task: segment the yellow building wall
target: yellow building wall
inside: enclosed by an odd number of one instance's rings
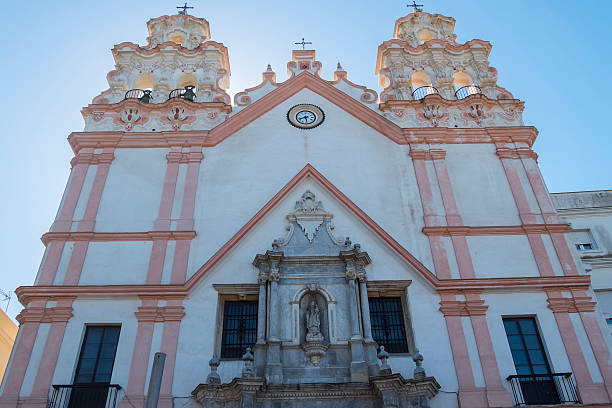
[[[18,330],[18,328],[6,314],[0,309],[0,381],[2,380],[10,357],[11,352]]]

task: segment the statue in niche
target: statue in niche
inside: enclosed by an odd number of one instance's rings
[[[320,311],[316,302],[312,300],[306,314],[306,322],[307,330],[306,341],[319,341],[323,340],[323,336],[321,332],[320,325]]]

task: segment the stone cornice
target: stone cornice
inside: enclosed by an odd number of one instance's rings
[[[158,231],[136,232],[49,232],[44,234],[40,239],[46,247],[50,241],[80,241],[101,242],[124,241],[142,241],[165,240],[171,241],[180,240],[193,240],[196,236],[196,232],[192,230],[185,231]]]
[[[70,160],[71,168],[78,164],[98,165],[103,164],[109,164],[113,161],[115,157],[113,152],[91,153],[82,152],[78,152],[73,159]]]
[[[595,311],[596,302],[582,290],[578,290],[573,288],[561,287],[552,287],[545,290],[548,296],[548,308],[552,310],[555,313],[570,313],[593,312]],[[571,297],[563,296],[563,292],[572,296]]]
[[[568,224],[522,224],[524,225],[498,226],[445,226],[425,227],[421,230],[425,235],[432,236],[484,236],[507,235],[547,234],[554,233],[568,233],[572,231]]]
[[[41,298],[39,303],[35,305],[29,305],[18,314],[16,318],[20,325],[26,323],[45,323],[68,322],[73,315],[72,303],[76,297],[68,296],[60,296],[62,297],[45,298]],[[55,301],[57,302],[56,306],[50,307],[43,306],[45,301]]]

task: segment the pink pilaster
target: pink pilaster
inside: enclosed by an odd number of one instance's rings
[[[195,203],[200,165],[203,158],[201,147],[192,147],[189,152],[187,158],[187,169],[185,181],[185,188],[183,197],[181,213],[177,228],[180,230],[192,230],[194,227],[194,221]],[[171,276],[171,284],[181,284],[185,282],[187,270],[191,241],[185,240],[178,240],[176,243],[173,266]]]
[[[50,391],[51,383],[57,363],[61,346],[63,341],[66,327],[69,320],[73,315],[73,311],[72,304],[75,298],[71,297],[56,299],[57,303],[55,307],[47,308],[45,312],[45,320],[50,320],[51,324],[45,343],[43,352],[34,383],[31,396],[37,398],[46,399]]]
[[[164,328],[163,329],[161,351],[166,354],[166,358],[160,393],[159,408],[173,408],[172,392],[174,373],[178,343],[180,326],[181,321],[184,316],[184,309],[182,305],[182,297],[179,298],[167,298],[166,306],[163,309]]]
[[[90,163],[97,164],[97,170],[87,202],[85,213],[77,229],[80,232],[89,232],[94,230],[96,217],[98,212],[103,192],[109,171],[110,165],[114,158],[114,148],[104,148],[102,153],[94,154],[90,159]],[[75,243],[71,256],[63,285],[77,285],[80,279],[81,274],[89,244],[89,241],[80,241]]]
[[[169,153],[166,155],[167,161],[167,166],[157,219],[154,224],[154,231],[166,231],[171,229],[171,215],[175,197],[177,180],[178,176],[180,163],[183,157],[181,146],[172,146]],[[168,241],[165,239],[154,239],[147,275],[147,284],[160,284],[162,276]]]
[[[413,150],[409,153],[412,159],[424,215],[424,222],[425,226],[437,226],[441,225],[441,217],[437,215],[433,200],[431,185],[427,171],[425,159],[428,157],[428,152],[420,150]],[[441,279],[451,279],[451,274],[447,254],[443,238],[439,236],[434,236],[428,235],[436,276]]]
[[[452,294],[445,293],[441,294],[440,310],[444,315],[449,338],[454,365],[459,388],[458,396],[461,407],[488,407],[485,389],[481,387],[476,387],[472,367],[470,360],[464,331],[461,319],[463,312],[461,306],[461,302],[456,301],[456,295]]]
[[[508,407],[513,404],[512,399],[509,393],[503,386],[501,376],[494,351],[486,317],[486,311],[487,307],[481,299],[479,293],[466,293],[466,308],[469,315],[473,330],[486,387],[486,394],[488,403],[490,407]]]
[[[529,148],[519,148],[517,151],[525,170],[530,184],[539,206],[545,223],[559,223],[559,218],[553,205],[549,193],[537,164],[537,154]]]
[[[144,405],[145,395],[145,385],[148,372],[148,365],[155,322],[158,317],[158,300],[154,297],[143,297],[141,299],[141,305],[135,314],[138,320],[138,324],[130,368],[126,394],[127,398],[122,401],[120,406],[136,406],[132,408],[139,408]]]
[[[19,395],[37,335],[39,327],[45,311],[46,300],[37,300],[30,303],[16,318],[20,324],[17,340],[12,352],[12,359],[5,373],[4,386],[3,394],[0,398],[0,408],[16,407]]]
[[[564,234],[555,232],[550,234],[551,240],[556,253],[560,262],[565,275],[578,275],[576,265],[570,251]]]
[[[73,158],[70,183],[67,189],[59,216],[53,224],[51,230],[55,232],[65,232],[70,231],[72,224],[74,214],[83,186],[85,179],[93,154],[94,148],[84,148]],[[55,277],[65,245],[65,242],[52,242],[46,249],[46,256],[44,259],[38,283],[40,285],[49,285],[53,284]]]
[[[547,291],[549,307],[553,312],[575,379],[578,391],[583,404],[609,402],[608,394],[603,385],[594,383],[588,369],[584,353],[581,347],[569,313],[576,311],[573,300],[562,296],[561,292],[553,289]]]

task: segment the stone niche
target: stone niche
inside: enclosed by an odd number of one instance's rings
[[[312,192],[306,191],[287,217],[289,223],[285,237],[274,240],[271,250],[255,256],[253,263],[258,269],[259,297],[257,339],[252,355],[249,349],[244,357],[245,365],[242,376],[227,384],[221,384],[215,367],[220,363],[214,356],[211,362],[211,373],[204,384],[200,384],[193,392],[194,399],[204,407],[318,407],[322,406],[349,407],[356,403],[364,407],[428,407],[430,398],[437,393],[439,386],[433,377],[426,377],[421,367],[414,379],[405,379],[399,374],[393,374],[386,362],[388,355],[383,349],[377,356],[378,344],[372,339],[368,304],[366,266],[371,263],[370,256],[348,238],[339,239],[333,235],[332,214],[328,213]],[[384,363],[379,367],[378,356]]]

